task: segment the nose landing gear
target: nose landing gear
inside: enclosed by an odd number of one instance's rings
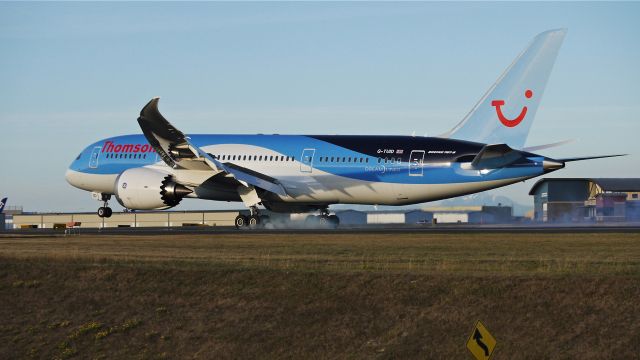
[[[112,216],[112,210],[108,205],[108,201],[111,197],[111,195],[107,194],[102,194],[101,200],[103,201],[103,206],[98,209],[97,213],[100,218],[108,218]]]

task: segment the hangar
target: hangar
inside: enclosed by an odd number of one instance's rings
[[[32,228],[62,228],[69,227],[92,228],[135,227],[164,227],[187,226],[234,226],[234,218],[238,215],[238,211],[202,211],[166,212],[155,211],[151,212],[133,212],[115,213],[109,218],[101,218],[95,213],[62,213],[22,214],[13,216],[13,228],[17,229]]]
[[[513,221],[513,208],[510,206],[501,206],[503,205],[493,206],[482,205],[480,206],[465,206],[443,207],[431,207],[423,208],[423,210],[432,213],[434,222],[439,223],[458,223],[481,224],[505,224]]]
[[[543,178],[535,183],[529,192],[534,198],[534,220],[540,222],[558,223],[567,222],[601,222],[640,221],[640,178]]]
[[[233,211],[143,211],[114,213],[110,218],[100,218],[96,213],[22,213],[14,215],[7,229],[45,229],[58,228],[62,229],[70,227],[79,228],[120,228],[124,227],[139,228],[149,227],[218,226],[234,226],[234,219],[242,209]],[[469,207],[447,207],[388,211],[373,211],[341,210],[335,211],[342,225],[350,226],[367,225],[422,225],[435,223],[490,224],[508,223],[512,221],[512,208],[508,206],[473,206]],[[273,213],[266,210],[262,213],[270,216],[272,224],[277,225],[303,223],[309,214],[287,214]],[[5,229],[1,226],[0,231]]]

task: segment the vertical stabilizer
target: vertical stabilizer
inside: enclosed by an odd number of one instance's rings
[[[0,213],[2,213],[4,209],[5,205],[7,201],[7,198],[2,198],[4,199],[0,200]]]
[[[521,149],[523,148],[560,47],[567,31],[566,29],[558,29],[544,32],[535,37],[529,45],[515,60],[489,89],[463,120],[450,131],[442,136],[457,139],[486,143],[505,143],[514,148]]]

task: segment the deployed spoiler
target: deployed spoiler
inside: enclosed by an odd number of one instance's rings
[[[163,117],[158,108],[159,97],[155,97],[141,110],[138,122],[149,143],[168,166],[193,170],[210,170],[217,174],[224,173],[234,178],[241,184],[247,187],[251,185],[274,193],[283,196],[288,196],[282,184],[276,179],[230,163],[222,163],[203,150],[191,143],[190,139]]]

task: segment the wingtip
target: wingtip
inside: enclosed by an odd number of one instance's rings
[[[157,109],[157,104],[160,98],[160,97],[156,96],[158,97],[154,97],[141,109],[140,114],[140,116],[143,117],[146,111],[154,108]]]

